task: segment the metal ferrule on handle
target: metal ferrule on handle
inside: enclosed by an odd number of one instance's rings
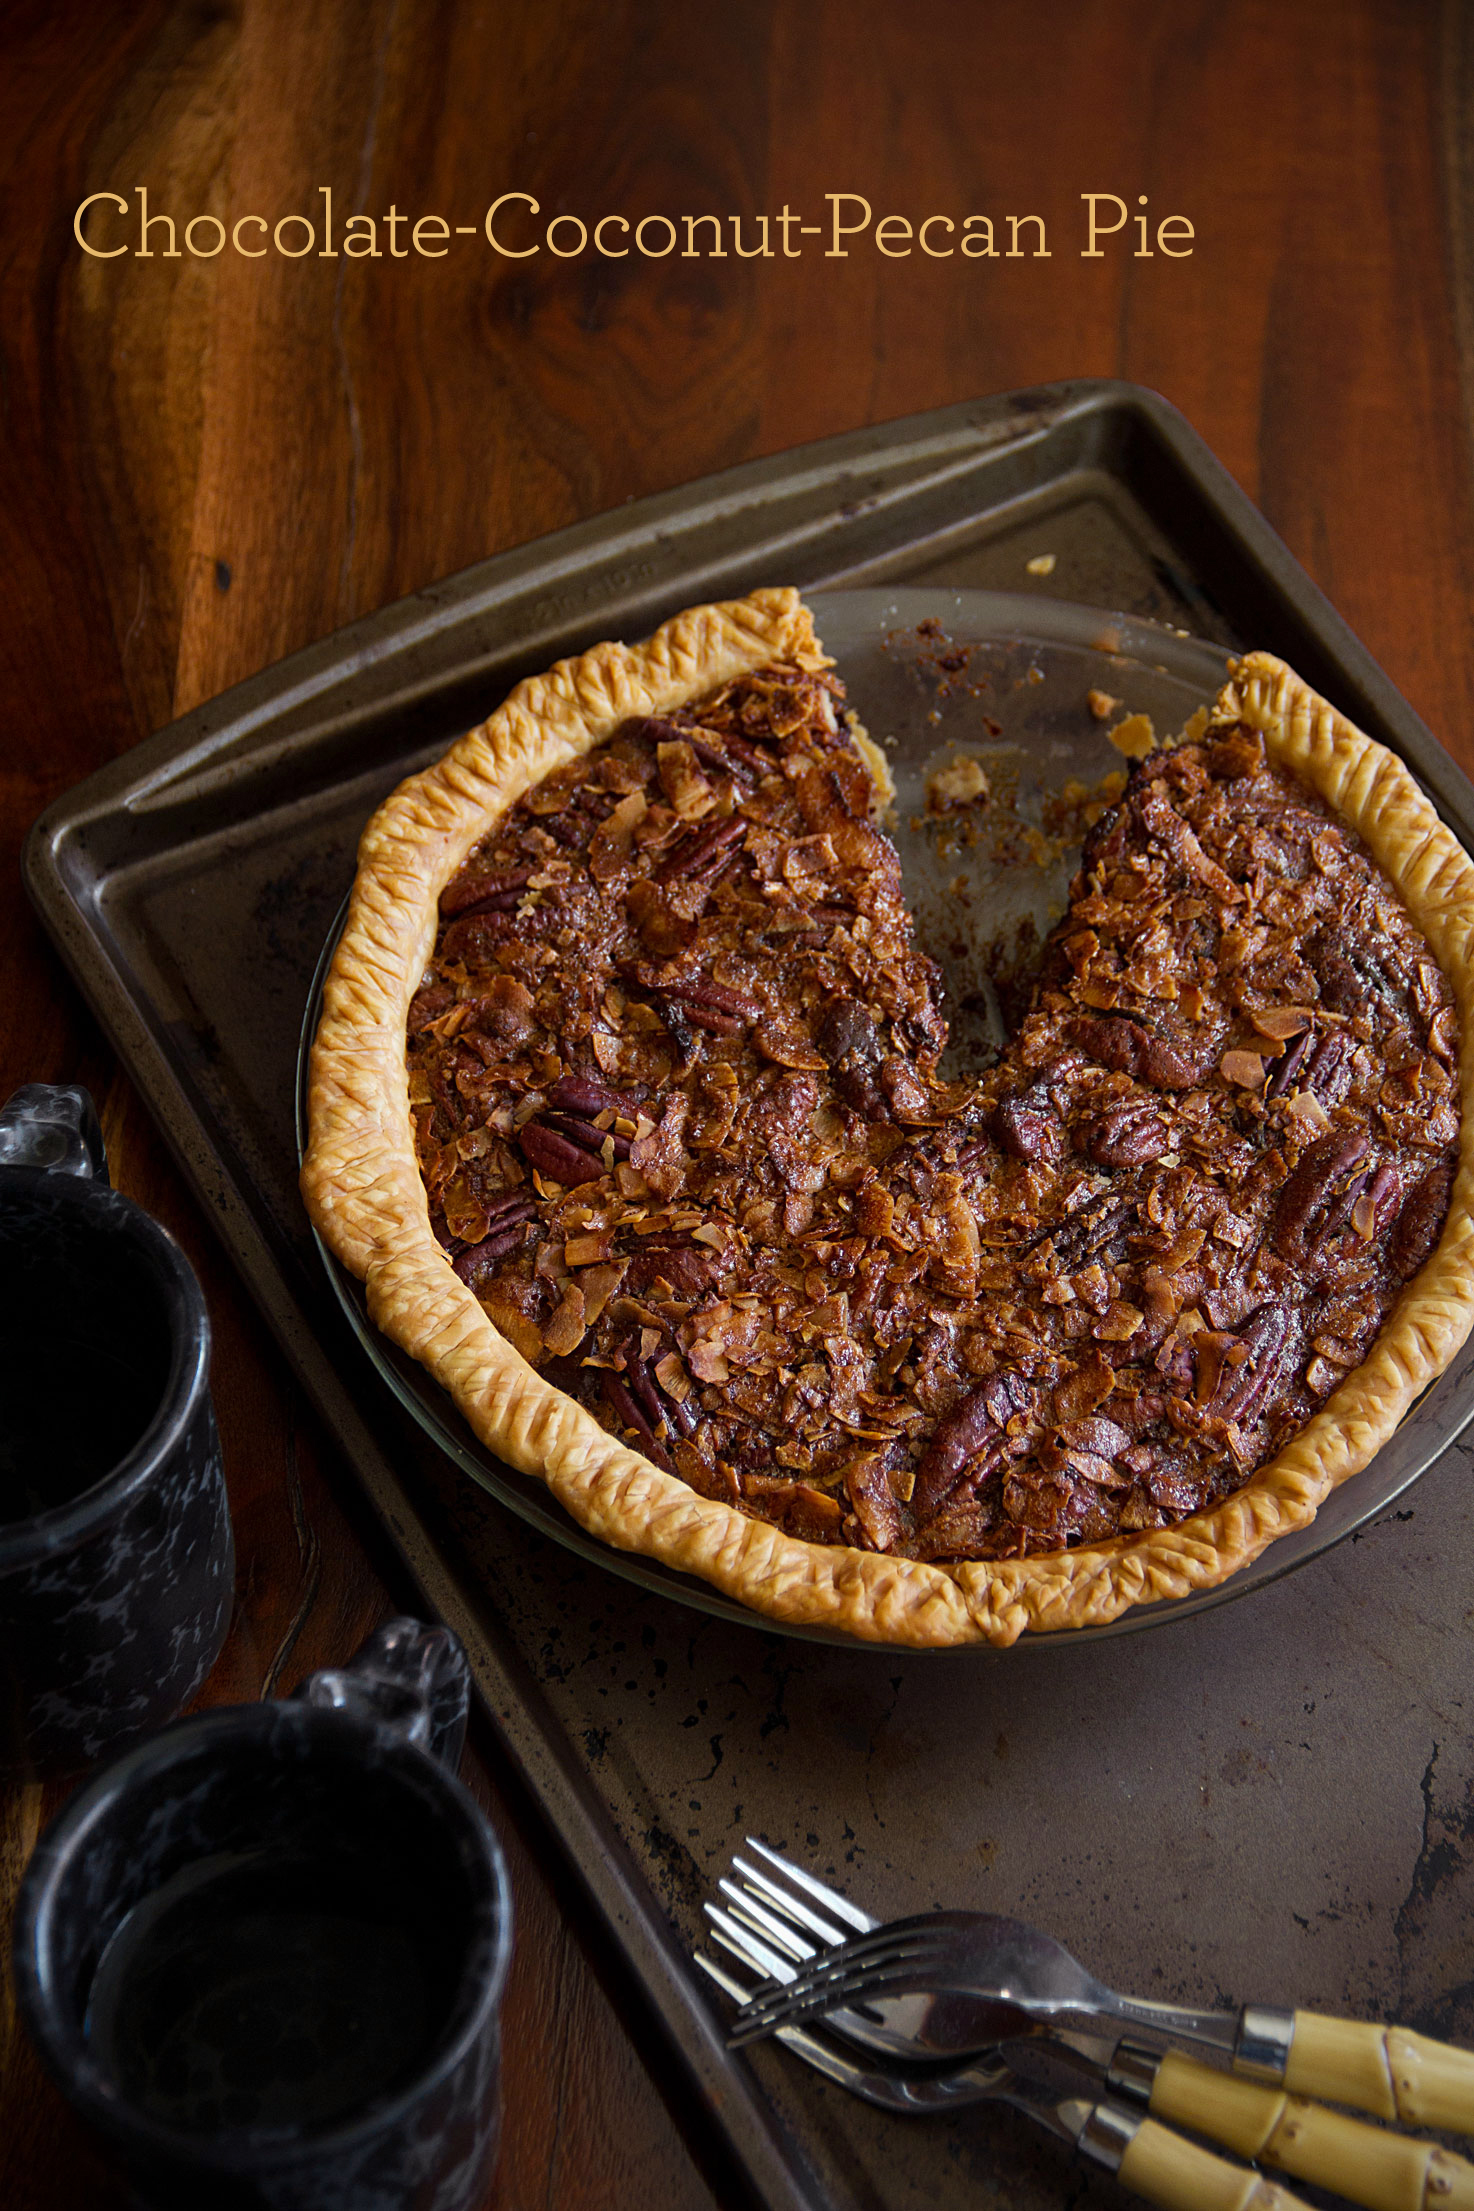
[[[1247,2005],[1241,2009],[1232,2060],[1236,2071],[1254,2080],[1278,2084],[1283,2081],[1295,2028],[1295,2014],[1275,2007]]]
[[[1103,2100],[1091,2106],[1078,2133],[1077,2143],[1080,2153],[1112,2173],[1118,2172],[1123,2158],[1141,2123],[1143,2114]]]
[[[1304,2211],[1292,2195],[1255,2173],[1218,2157],[1150,2118],[1105,2101],[1093,2107],[1080,2131],[1077,2144],[1082,2154],[1114,2173],[1123,2186],[1166,2211]]]

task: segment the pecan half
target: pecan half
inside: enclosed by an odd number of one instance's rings
[[[675,1472],[671,1461],[647,1414],[620,1378],[611,1371],[605,1370],[601,1375],[601,1386],[606,1401],[622,1425],[633,1430],[640,1439],[645,1456],[668,1473]]]
[[[878,1120],[885,1118],[886,1108],[877,1073],[885,1050],[875,1020],[864,1005],[849,997],[838,997],[826,1004],[815,1037],[817,1048],[830,1066],[834,1087],[843,1101],[864,1118]]]
[[[448,984],[436,980],[421,986],[411,1000],[407,1020],[407,1033],[413,1036],[447,1011],[455,1002],[455,993]]]
[[[1183,1045],[1155,1032],[1129,1016],[1080,1016],[1069,1023],[1070,1038],[1098,1063],[1127,1074],[1159,1090],[1179,1091],[1191,1088],[1200,1077],[1195,1060]]]
[[[716,1254],[689,1241],[675,1241],[657,1237],[643,1241],[630,1260],[625,1280],[630,1290],[641,1294],[653,1292],[662,1281],[676,1297],[695,1298],[711,1287],[720,1271],[721,1263]]]
[[[648,992],[659,1011],[663,1002],[677,1002],[684,1020],[713,1034],[736,1035],[761,1017],[762,1009],[754,1000],[721,985],[692,977],[670,976],[652,964],[636,963],[627,971],[635,986]]]
[[[1329,1242],[1349,1216],[1361,1183],[1348,1191],[1348,1182],[1370,1149],[1364,1130],[1343,1135],[1332,1133],[1309,1147],[1284,1185],[1277,1204],[1273,1240],[1274,1249],[1293,1266],[1308,1270],[1315,1266]]]
[[[613,1089],[589,1076],[565,1074],[546,1093],[548,1104],[561,1111],[591,1117],[607,1111],[631,1120],[637,1119],[643,1102],[635,1093]]]
[[[1058,1118],[1036,1087],[1028,1091],[999,1101],[993,1115],[993,1125],[1000,1147],[1014,1158],[1030,1160],[1053,1159],[1064,1149],[1064,1133]]]
[[[463,873],[452,881],[441,895],[440,911],[443,918],[448,919],[483,912],[512,910],[518,903],[523,889],[530,880],[533,870],[529,867]]]
[[[1130,1198],[1105,1195],[1091,1200],[1062,1225],[1046,1231],[1044,1236],[1035,1239],[1035,1245],[1051,1244],[1056,1265],[1072,1271],[1093,1258],[1123,1232],[1136,1209]]]
[[[911,1506],[918,1520],[927,1520],[963,1485],[974,1492],[987,1477],[1015,1453],[1007,1429],[1012,1420],[1028,1421],[1037,1402],[1035,1389],[1016,1373],[1006,1370],[986,1380],[935,1428],[918,1470]]]
[[[759,1018],[762,1010],[757,1003],[741,994],[710,981],[682,981],[661,984],[664,994],[681,1002],[691,1022],[716,1034],[736,1034]]]
[[[500,1201],[488,1211],[490,1226],[487,1236],[458,1255],[452,1263],[455,1274],[474,1290],[498,1262],[526,1242],[527,1223],[537,1210],[535,1198],[514,1196]]]
[[[880,1084],[894,1119],[898,1122],[911,1125],[928,1125],[937,1118],[935,1097],[910,1061],[898,1054],[882,1059],[879,1070]]]
[[[540,1172],[568,1186],[576,1186],[582,1182],[601,1177],[605,1171],[602,1158],[536,1120],[530,1120],[517,1134],[518,1145],[530,1165]]]
[[[1306,1063],[1300,1079],[1302,1087],[1312,1092],[1324,1107],[1334,1107],[1344,1099],[1351,1086],[1351,1063],[1355,1041],[1343,1030],[1334,1030],[1322,1039]]]
[[[1353,1017],[1372,1008],[1379,1010],[1397,1027],[1409,1026],[1410,1010],[1407,994],[1385,962],[1364,942],[1346,943],[1323,932],[1307,948],[1307,957],[1318,979],[1321,1001],[1333,1010]]]
[[[605,1140],[611,1143],[616,1157],[629,1158],[630,1139],[611,1130],[602,1130],[588,1120],[569,1114],[555,1112],[543,1114],[542,1125],[569,1138],[574,1143],[601,1159]]]
[[[1154,1109],[1151,1099],[1131,1098],[1102,1107],[1085,1129],[1082,1147],[1089,1158],[1099,1166],[1112,1169],[1135,1166],[1154,1161],[1171,1148],[1172,1136],[1169,1126]]]
[[[678,1430],[686,1437],[695,1431],[696,1419],[690,1408],[669,1396],[661,1387],[647,1360],[641,1357],[635,1344],[627,1346],[624,1379],[630,1394],[645,1413],[653,1434],[663,1427],[668,1433]]]
[[[1436,1245],[1448,1207],[1453,1172],[1447,1163],[1439,1163],[1414,1186],[1402,1206],[1388,1242],[1388,1262],[1398,1280],[1407,1281],[1424,1264]]]
[[[699,759],[727,774],[754,781],[772,772],[773,762],[735,733],[705,729],[683,719],[650,716],[633,718],[623,726],[624,733],[657,747],[662,743],[685,742]]]
[[[706,765],[745,783],[756,783],[772,770],[772,763],[731,733],[724,733],[718,741],[711,735],[698,735],[693,729],[682,732],[693,753]]]
[[[1237,1333],[1238,1343],[1244,1347],[1245,1356],[1238,1365],[1225,1361],[1216,1390],[1204,1409],[1214,1419],[1245,1424],[1251,1421],[1272,1387],[1296,1329],[1293,1308],[1281,1302],[1267,1302],[1251,1313]]]
[[[712,878],[726,865],[734,850],[744,839],[748,825],[744,817],[735,815],[685,833],[655,874],[655,882],[663,884]]]
[[[1315,1032],[1308,1029],[1291,1039],[1276,1061],[1265,1088],[1265,1099],[1274,1099],[1284,1094],[1295,1077],[1315,1042]]]

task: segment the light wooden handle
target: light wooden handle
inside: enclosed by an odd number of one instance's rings
[[[1150,2118],[1142,2120],[1123,2155],[1117,2176],[1123,2185],[1165,2211],[1306,2211],[1301,2200],[1262,2176],[1218,2157]]]
[[[1153,2085],[1149,2109],[1162,2120],[1207,2134],[1246,2160],[1263,2163],[1315,2183],[1373,2211],[1474,2211],[1474,2165],[1436,2146],[1357,2121],[1276,2088],[1261,2086],[1195,2062],[1174,2051],[1164,2056]]]
[[[1296,2011],[1284,2085],[1294,2093],[1344,2103],[1405,2125],[1474,2134],[1474,2055],[1395,2026],[1390,2028]]]

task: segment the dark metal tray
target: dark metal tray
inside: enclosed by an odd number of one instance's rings
[[[1424,1713],[1448,1713],[1474,1533],[1457,1449],[1422,1481],[1413,1510],[1377,1519],[1313,1569],[1157,1637],[1092,1640],[1024,1668],[963,1653],[914,1657],[779,1639],[620,1581],[488,1502],[375,1381],[317,1261],[296,1196],[293,1115],[296,1042],[317,959],[349,880],[356,833],[380,796],[530,671],[605,634],[639,635],[680,604],[765,582],[1020,591],[1034,555],[1055,555],[1039,593],[1190,631],[1221,646],[1267,644],[1406,759],[1466,838],[1474,792],[1192,432],[1165,403],[1130,386],[1077,383],[947,410],[749,465],[502,555],[293,657],[151,738],[48,811],[25,855],[30,894],[427,1598],[465,1637],[490,1715],[616,1934],[755,2195],[771,2204],[887,2205],[1053,2201],[1064,2170],[1009,2117],[982,2113],[902,2133],[768,2050],[734,2061],[685,1956],[704,1896],[743,1831],[798,1846],[879,1909],[975,1900],[1043,1918],[1107,1976],[1160,1990],[1394,2005],[1420,1941],[1395,1902],[1441,1802]],[[1425,1961],[1434,1994],[1474,1980],[1462,1936]],[[1427,1443],[1463,1425],[1434,1392],[1420,1409]],[[1263,1814],[1295,1840],[1266,1884]],[[1343,1710],[1372,1731],[1346,1762]]]

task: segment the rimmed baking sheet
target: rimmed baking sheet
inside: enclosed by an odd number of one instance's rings
[[[384,791],[532,670],[603,635],[641,635],[678,606],[776,579],[810,586],[995,590],[1094,604],[1232,646],[1266,645],[1405,758],[1467,842],[1474,816],[1470,787],[1180,416],[1132,386],[1077,383],[979,401],[752,464],[504,554],[295,656],[149,739],[48,810],[27,847],[27,881],[37,907],[420,1588],[465,1639],[492,1722],[628,1958],[750,2193],[768,2204],[853,2210],[1114,2200],[1008,2115],[984,2112],[904,2131],[804,2074],[776,2049],[730,2058],[715,2002],[686,1959],[703,1898],[745,1831],[797,1848],[877,1910],[972,1902],[1041,1919],[1108,1979],[1202,2002],[1219,1993],[1393,2012],[1457,2035],[1474,1977],[1474,1911],[1456,1838],[1474,1741],[1460,1715],[1474,1516],[1459,1445],[1403,1500],[1305,1571],[1161,1634],[1057,1643],[1029,1662],[824,1647],[698,1612],[583,1561],[505,1511],[431,1446],[372,1374],[321,1273],[295,1193],[296,1045],[317,959],[349,881],[357,832]]]

